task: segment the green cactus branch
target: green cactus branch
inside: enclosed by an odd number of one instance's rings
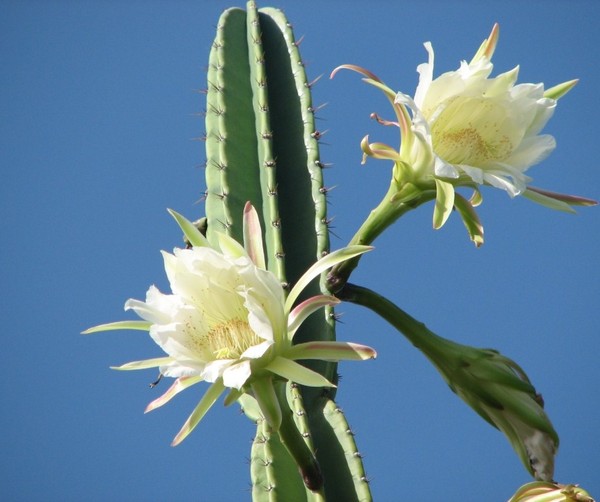
[[[293,285],[316,260],[329,252],[329,237],[326,194],[323,183],[319,141],[322,133],[316,130],[311,90],[290,24],[282,12],[273,8],[257,9],[254,1],[249,1],[246,10],[230,9],[222,13],[209,60],[206,119],[206,209],[207,239],[213,244],[217,238],[216,233],[224,231],[241,243],[243,206],[248,200],[257,210],[262,228],[267,266],[285,286]],[[258,428],[252,451],[251,470],[255,500],[317,500],[320,492],[305,488],[298,473],[298,463],[302,469],[305,485],[316,489],[319,463],[325,480],[325,495],[330,501],[343,494],[343,500],[370,500],[368,486],[354,440],[339,408],[331,401],[336,389],[317,389],[301,387],[288,390],[288,407],[281,408],[287,423],[277,435],[272,433],[250,399],[241,399],[244,412],[257,423]],[[335,321],[330,307],[308,318],[294,337],[294,343],[319,340],[335,341]],[[330,381],[337,382],[337,366],[334,362],[304,361],[305,365],[325,376]],[[328,292],[324,276],[307,286],[299,300]],[[318,464],[310,465],[311,451],[317,455]],[[338,410],[334,415],[325,413],[331,405]],[[293,422],[286,412],[293,409]]]

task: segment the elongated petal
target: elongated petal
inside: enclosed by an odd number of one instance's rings
[[[99,332],[103,331],[118,330],[139,330],[148,331],[153,323],[146,321],[133,320],[129,321],[121,321],[99,325],[89,328],[80,334],[90,334]]]
[[[454,204],[455,192],[452,184],[436,178],[435,181],[437,190],[436,193],[436,200],[434,208],[433,221],[433,227],[437,229],[441,228],[447,220],[452,211]]]
[[[243,232],[244,246],[247,253],[256,266],[262,269],[266,269],[262,235],[262,231],[257,213],[254,207],[248,202],[247,202],[244,208],[243,217]]]
[[[381,81],[376,75],[362,67],[355,65],[349,64],[345,64],[339,66],[334,69],[330,75],[331,80],[336,75],[338,71],[342,69],[346,69],[354,71],[361,74],[366,77],[371,79],[375,81]]]
[[[340,300],[332,296],[326,295],[319,295],[310,298],[301,303],[293,309],[288,318],[288,335],[290,339],[292,339],[296,331],[308,316],[325,306],[332,306],[340,303]]]
[[[168,209],[168,211],[175,220],[180,227],[188,241],[194,246],[202,247],[209,246],[209,244],[207,240],[193,223],[172,209]]]
[[[561,200],[559,200],[531,190],[528,187],[521,195],[526,198],[534,202],[549,208],[573,214],[577,212],[569,205],[569,204]]]
[[[168,390],[158,398],[149,403],[144,412],[147,413],[157,408],[162,406],[171,400],[175,395],[193,385],[202,381],[202,377],[198,376],[193,376],[189,377],[183,377],[177,378]]]
[[[321,375],[291,360],[277,356],[272,362],[267,365],[265,369],[296,383],[303,385],[314,387],[336,387],[331,382]]]
[[[130,362],[119,366],[111,366],[111,369],[118,370],[137,370],[144,369],[153,368],[172,363],[174,359],[170,357],[163,357],[157,358]]]
[[[307,342],[292,346],[285,354],[286,358],[294,360],[304,359],[311,360],[325,360],[330,361],[353,360],[366,360],[376,358],[377,352],[373,348],[364,345],[347,342],[324,342],[317,341],[313,342]]]
[[[171,445],[176,446],[182,442],[192,431],[198,424],[223,392],[225,388],[221,380],[218,380],[210,386],[192,413],[186,421],[181,429],[174,439]]]
[[[566,194],[559,193],[546,190],[531,186],[527,186],[527,192],[534,192],[545,197],[566,203],[569,205],[582,206],[594,206],[598,204],[598,201],[592,199]]]
[[[224,406],[227,407],[229,406],[238,400],[244,393],[243,391],[233,388],[234,389],[230,389],[230,391],[227,395],[224,400]]]
[[[333,252],[322,258],[310,267],[300,278],[291,290],[285,303],[285,311],[289,312],[296,299],[302,291],[313,279],[326,270],[339,263],[374,249],[370,246],[355,245],[349,246]]]

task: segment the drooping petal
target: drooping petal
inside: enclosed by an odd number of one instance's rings
[[[162,365],[166,365],[173,362],[173,358],[169,357],[160,357],[162,358],[157,358],[135,361],[124,364],[120,366],[111,366],[111,369],[118,370],[136,370],[152,368],[158,367]]]
[[[186,421],[181,429],[174,439],[171,445],[176,446],[182,442],[187,437],[203,418],[207,412],[221,395],[225,388],[222,381],[218,380],[210,386],[192,413]]]
[[[152,323],[148,321],[131,320],[129,321],[121,321],[103,324],[99,325],[89,328],[80,334],[90,334],[99,332],[103,331],[116,330],[139,330],[148,331]]]
[[[286,352],[285,357],[294,360],[303,360],[301,359],[314,360],[338,361],[345,360],[366,360],[376,358],[377,354],[373,348],[364,345],[346,342],[330,342],[316,341],[298,344],[293,346]]]
[[[265,367],[266,370],[274,373],[286,379],[299,384],[314,387],[335,387],[335,385],[318,373],[307,368],[289,359],[278,356]]]
[[[447,220],[452,211],[454,204],[455,194],[454,187],[451,183],[435,178],[436,190],[436,198],[433,216],[433,227],[437,229],[441,228]]]
[[[193,376],[189,377],[183,377],[177,378],[168,390],[158,398],[149,403],[144,412],[147,413],[157,408],[162,406],[171,400],[174,396],[191,386],[202,381],[202,377],[198,376]]]
[[[292,339],[297,330],[307,317],[321,308],[325,306],[332,306],[340,303],[340,300],[330,295],[319,295],[310,298],[301,303],[292,310],[288,317],[288,338]]]
[[[319,260],[308,269],[300,278],[291,290],[285,303],[284,311],[289,312],[296,299],[305,287],[316,277],[326,270],[337,264],[374,249],[370,246],[353,245],[340,249],[329,254]]]
[[[469,234],[470,238],[478,248],[484,243],[484,230],[479,218],[470,201],[467,200],[459,194],[455,192],[454,206],[458,211]]]

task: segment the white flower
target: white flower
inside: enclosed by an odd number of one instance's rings
[[[443,226],[453,209],[457,209],[474,243],[479,246],[483,243],[483,228],[474,209],[482,201],[479,185],[490,185],[504,190],[511,196],[522,195],[538,203],[557,210],[573,212],[572,205],[596,205],[594,200],[539,189],[527,185],[530,179],[525,173],[528,168],[546,158],[555,147],[554,137],[539,133],[553,114],[558,99],[568,92],[578,81],[572,80],[545,90],[543,84],[516,84],[519,67],[493,78],[489,78],[493,68],[491,58],[497,44],[499,29],[495,24],[488,39],[484,41],[470,63],[463,61],[458,69],[433,78],[434,53],[430,42],[424,44],[430,59],[416,68],[421,77],[414,97],[393,90],[367,69],[354,65],[341,65],[332,72],[331,78],[341,69],[347,69],[363,74],[365,82],[384,92],[394,109],[396,121],[384,120],[374,113],[370,116],[383,125],[399,127],[401,143],[398,150],[382,142],[371,143],[367,134],[361,142],[364,163],[367,157],[394,161],[392,183],[386,199],[392,204],[420,203],[435,197],[433,225],[436,229]],[[476,190],[470,201],[454,191],[457,186],[467,186]]]
[[[273,392],[273,379],[288,380],[304,385],[320,387],[333,385],[321,375],[297,363],[297,359],[356,360],[373,358],[377,355],[371,347],[343,342],[310,342],[292,345],[293,336],[303,321],[320,307],[340,303],[335,297],[324,295],[314,296],[291,309],[302,289],[318,275],[335,264],[368,251],[367,246],[354,246],[331,253],[314,264],[298,281],[287,297],[282,286],[273,273],[265,269],[261,232],[256,212],[248,203],[244,212],[245,248],[223,233],[219,238],[219,249],[210,248],[206,240],[192,224],[176,213],[172,212],[192,245],[192,249],[175,249],[173,254],[163,252],[165,269],[171,288],[171,294],[163,293],[151,285],[144,301],[129,299],[124,309],[134,311],[145,321],[128,321],[106,324],[89,329],[85,333],[116,329],[147,329],[151,337],[166,353],[165,357],[128,363],[115,369],[132,370],[158,367],[161,375],[177,379],[171,388],[147,407],[146,412],[163,405],[179,392],[194,384],[204,381],[213,383],[173,442],[177,445],[189,434],[226,388],[231,388],[228,405],[245,393],[254,396],[270,424],[276,431],[281,421],[281,410]]]
[[[431,150],[434,157],[433,174],[438,177],[456,179],[465,174],[478,184],[488,184],[504,190],[513,196],[523,193],[530,178],[524,174],[527,169],[547,157],[556,146],[553,136],[539,134],[554,112],[556,101],[545,94],[543,84],[516,84],[519,67],[493,78],[489,78],[493,68],[491,60],[498,38],[499,28],[495,25],[490,35],[470,63],[462,62],[458,70],[445,73],[433,79],[434,55],[430,42],[424,44],[430,59],[417,67],[420,77],[414,100],[402,93],[397,93],[396,102],[410,107],[413,117],[412,127],[415,133],[426,139],[426,143],[420,145]],[[568,83],[572,87],[576,81]]]

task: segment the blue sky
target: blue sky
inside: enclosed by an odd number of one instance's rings
[[[241,500],[249,498],[248,456],[254,426],[233,408],[216,405],[194,433],[177,449],[168,444],[200,397],[200,387],[182,394],[165,408],[143,416],[143,409],[160,391],[147,388],[155,372],[118,373],[108,366],[161,354],[144,332],[114,332],[85,337],[78,333],[91,325],[126,318],[122,307],[127,297],[143,298],[150,283],[168,290],[159,250],[178,246],[181,234],[165,210],[169,206],[192,218],[203,214],[203,144],[193,140],[204,133],[202,112],[208,54],[218,16],[230,2],[5,1],[0,1],[0,149],[2,157],[0,257],[4,335],[0,417],[0,498],[13,501],[56,500]],[[461,222],[454,215],[441,231],[431,230],[431,205],[403,218],[375,243],[377,250],[365,257],[352,280],[381,291],[441,335],[469,345],[496,348],[522,365],[545,398],[547,410],[561,438],[555,478],[563,483],[578,482],[599,497],[600,326],[599,208],[582,208],[574,215],[561,214],[487,188],[480,214],[486,229],[486,243],[478,250],[469,242]],[[460,59],[469,59],[497,20],[502,28],[494,60],[497,73],[521,64],[520,81],[553,84],[580,77],[580,84],[562,100],[546,131],[556,136],[558,147],[548,160],[530,170],[537,187],[600,198],[598,67],[600,3],[595,1],[327,2],[270,2],[284,10],[293,23],[310,79],[329,72],[339,64],[352,63],[368,67],[394,88],[413,94],[417,81],[416,66],[427,58],[422,43],[430,39],[436,51],[436,74],[456,68]],[[377,317],[354,306],[342,305],[339,339],[364,342],[378,349],[377,361],[343,364],[339,401],[355,431],[376,500],[434,500],[457,501],[505,500],[529,478],[506,440],[455,397],[421,354]],[[342,247],[387,188],[391,168],[380,160],[360,166],[359,142],[364,134],[393,144],[397,135],[369,121],[370,112],[391,116],[384,98],[349,72],[314,86],[314,102],[329,104],[320,113],[319,128],[329,130],[323,141],[322,158],[335,165],[326,172],[326,186],[337,186],[330,196],[330,216],[335,216],[332,247]]]

